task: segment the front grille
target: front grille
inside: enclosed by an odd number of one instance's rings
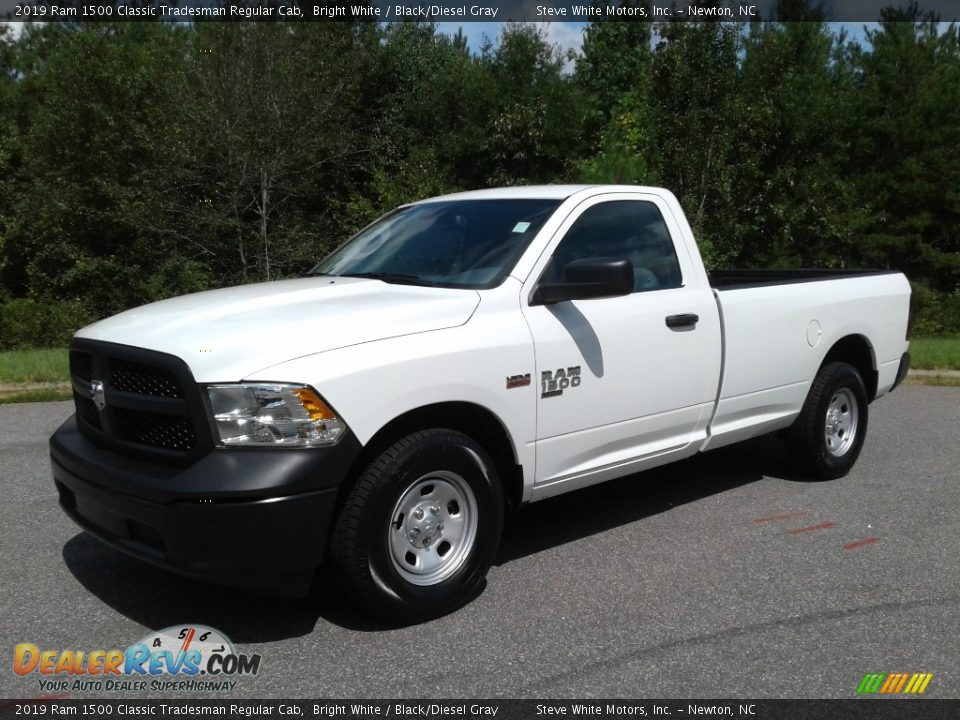
[[[115,416],[118,421],[120,436],[125,440],[136,443],[186,452],[192,449],[196,445],[197,437],[192,423],[190,419],[119,408],[115,412]]]
[[[70,352],[70,367],[71,375],[77,378],[87,382],[91,381],[93,376],[92,363],[92,357],[89,353],[77,351]]]
[[[183,392],[176,377],[171,373],[160,368],[146,366],[141,364],[122,360],[111,360],[110,367],[113,387],[121,391],[156,397],[183,398]]]
[[[80,396],[75,389],[74,394],[76,409],[79,418],[96,429],[102,430],[99,413],[93,401],[87,398]]]
[[[80,430],[96,443],[121,453],[174,463],[187,462],[213,446],[199,389],[185,363],[173,356],[126,346],[85,340],[75,340],[71,348],[70,363],[77,419]],[[98,395],[98,383],[102,383],[102,395]],[[95,396],[103,407],[99,410]]]

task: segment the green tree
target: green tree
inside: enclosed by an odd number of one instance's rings
[[[588,158],[580,165],[580,178],[587,182],[638,183],[651,184],[655,182],[651,159],[655,149],[653,142],[655,116],[651,96],[652,26],[649,22],[605,20],[593,23],[585,30],[582,54],[576,63],[576,79],[588,98],[584,129],[585,137],[590,142]],[[639,7],[633,0],[622,0],[625,6]],[[604,8],[608,3],[602,2],[597,7]]]
[[[592,138],[598,137],[616,115],[618,107],[630,96],[646,100],[650,90],[650,75],[652,23],[641,21],[604,20],[592,23],[585,29],[581,54],[576,63],[576,80],[589,96],[585,130]],[[634,0],[622,0],[617,4],[629,7],[648,7]],[[601,0],[594,6],[603,9],[612,4]]]
[[[562,180],[572,174],[575,160],[585,146],[584,132],[585,100],[572,78],[563,72],[568,58],[547,41],[544,29],[528,24],[507,24],[501,34],[497,48],[484,48],[480,63],[491,76],[495,88],[493,113],[487,129],[486,162],[488,184],[516,184]]]
[[[183,104],[178,126],[196,130],[184,138],[197,157],[191,168],[190,195],[172,195],[178,206],[168,206],[169,214],[180,212],[187,227],[204,227],[203,248],[226,273],[237,272],[242,279],[267,279],[303,269],[335,241],[328,237],[339,229],[323,222],[347,197],[352,167],[372,157],[374,136],[360,120],[367,116],[362,105],[364,69],[371,62],[366,35],[376,28],[345,23],[291,24],[252,23],[241,25],[201,23],[190,40],[188,77],[195,93]]]
[[[935,17],[922,13],[915,3],[903,10],[885,10],[880,28],[867,33],[873,51],[863,54],[859,112],[862,121],[851,161],[863,207],[857,229],[861,261],[872,266],[901,268],[940,291],[954,291],[960,284],[960,167],[955,160],[960,147],[960,36],[954,24],[941,33]]]
[[[660,183],[673,190],[681,201],[709,263],[723,263],[729,250],[727,240],[731,198],[740,198],[734,162],[743,113],[739,92],[738,54],[741,48],[741,25],[732,23],[672,21],[658,26],[660,39],[653,56],[651,96],[654,106],[654,151],[655,171]]]
[[[65,304],[57,322],[74,323],[149,300],[208,287],[295,274],[385,208],[431,194],[492,185],[580,180],[664,185],[679,195],[709,264],[725,266],[865,265],[903,269],[925,285],[919,291],[929,308],[954,308],[960,272],[960,116],[960,36],[914,6],[887,12],[865,46],[832,35],[819,4],[810,0],[780,0],[775,20],[750,24],[673,22],[656,25],[605,21],[588,27],[576,66],[536,26],[511,24],[472,54],[462,31],[449,38],[430,23],[125,24],[29,26],[16,40],[0,27],[0,297],[4,316],[27,328],[51,300]]]
[[[733,264],[761,267],[827,266],[842,263],[850,254],[850,234],[845,214],[856,201],[852,186],[845,177],[849,122],[855,113],[852,79],[840,56],[843,39],[835,40],[815,9],[798,0],[779,16],[803,18],[797,21],[753,24],[746,38],[742,64],[741,124],[737,140],[736,172],[737,224],[724,254]]]
[[[16,47],[9,26],[0,25],[0,277],[2,279],[7,256],[5,224],[12,221],[12,194],[14,190],[11,181],[16,161],[16,149],[18,145],[16,116],[19,96],[18,85],[15,79],[15,64],[14,55]],[[6,288],[0,285],[0,302],[5,301],[7,294]]]
[[[439,194],[472,185],[477,179],[473,177],[483,141],[483,128],[490,91],[489,84],[484,84],[478,65],[468,52],[462,33],[452,38],[437,32],[434,23],[401,23],[388,26],[380,52],[375,80],[378,88],[375,111],[378,122],[376,133],[381,140],[370,194],[366,199],[371,206],[370,212],[424,197]]]
[[[49,26],[26,31],[15,66],[20,106],[18,116],[19,160],[10,180],[16,187],[4,226],[5,263],[2,282],[13,294],[84,301],[98,314],[107,314],[143,300],[151,273],[170,255],[171,247],[144,229],[145,214],[151,206],[151,184],[143,182],[144,174],[164,154],[163,129],[176,81],[179,35],[160,25],[94,25],[75,29]]]

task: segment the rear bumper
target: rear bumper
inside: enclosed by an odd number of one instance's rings
[[[306,594],[323,557],[341,483],[361,448],[351,435],[332,448],[304,450],[214,450],[186,468],[167,467],[132,459],[98,447],[80,433],[72,417],[49,440],[53,473],[63,509],[82,528],[121,551],[148,562],[191,577],[272,594],[294,596]]]
[[[896,377],[892,386],[891,387],[891,391],[897,388],[907,376],[910,366],[910,360],[911,360],[909,352],[905,352],[901,358]]]

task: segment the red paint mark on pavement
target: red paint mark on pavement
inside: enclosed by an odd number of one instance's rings
[[[829,529],[835,527],[834,522],[825,522],[819,524],[800,528],[796,528],[788,530],[787,533],[792,535],[824,529]]]
[[[797,518],[807,514],[804,512],[792,512],[794,513],[789,513],[758,518],[754,520],[754,524],[763,524],[783,520]]]
[[[846,550],[850,550],[858,548],[866,545],[873,544],[879,542],[880,538],[875,536],[872,536],[845,544],[843,547]]]

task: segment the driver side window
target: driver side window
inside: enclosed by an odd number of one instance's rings
[[[556,249],[542,276],[542,282],[559,283],[563,281],[563,269],[570,262],[586,258],[627,258],[632,262],[634,273],[634,292],[681,287],[682,277],[673,242],[662,216],[655,204],[645,201],[619,200],[597,204],[584,211],[567,232]]]

